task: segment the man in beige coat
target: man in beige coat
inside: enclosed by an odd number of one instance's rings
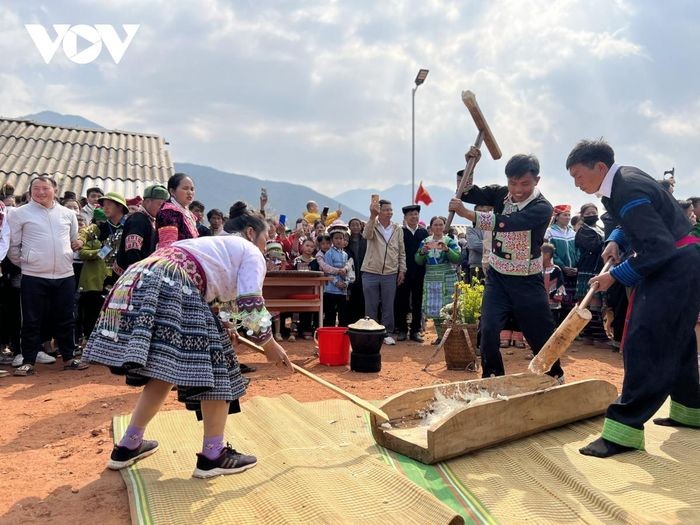
[[[380,303],[382,307],[382,316],[381,323],[385,326],[387,333],[383,343],[394,346],[395,340],[391,335],[394,330],[394,302],[397,286],[403,282],[406,270],[406,260],[403,234],[401,225],[390,222],[394,212],[390,201],[382,200],[370,204],[370,215],[362,234],[367,241],[367,249],[361,269],[362,273],[363,291],[365,299],[365,314],[378,322],[378,312]]]

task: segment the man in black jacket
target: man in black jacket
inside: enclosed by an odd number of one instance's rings
[[[121,275],[130,265],[147,257],[155,251],[157,239],[155,224],[155,217],[160,209],[169,197],[168,189],[161,185],[148,186],[144,191],[143,201],[137,210],[129,216],[124,224],[119,248],[113,268],[115,275]]]
[[[412,317],[410,331],[410,339],[421,344],[423,340],[420,334],[422,322],[422,310],[423,288],[425,273],[425,265],[416,265],[415,256],[421,242],[429,235],[426,229],[419,226],[420,205],[403,206],[404,222],[403,231],[406,261],[406,276],[404,281],[397,289],[395,304],[396,317],[395,324],[398,332],[397,341],[406,341],[408,330],[407,315],[410,310]]]
[[[698,384],[697,349],[694,329],[700,307],[700,239],[690,236],[690,227],[687,217],[675,199],[652,178],[637,168],[615,164],[613,149],[602,140],[588,141],[583,140],[573,149],[565,163],[578,188],[586,193],[600,196],[605,207],[619,227],[612,232],[602,255],[603,259],[619,263],[621,250],[636,253],[610,271],[592,278],[591,283],[597,282],[601,291],[606,291],[615,281],[632,288],[631,306],[622,343],[625,373],[621,396],[608,408],[601,437],[579,450],[584,455],[607,457],[620,453],[644,448],[644,423],[655,414],[670,395],[670,417],[654,419],[655,425],[700,428],[700,390]]]
[[[472,173],[461,198],[454,198],[450,201],[449,210],[473,222],[476,228],[492,232],[492,243],[482,305],[480,350],[482,362],[482,377],[505,375],[503,362],[499,347],[500,333],[510,316],[514,317],[536,356],[555,329],[543,280],[541,247],[544,241],[544,234],[551,221],[553,208],[536,187],[539,181],[539,163],[535,155],[514,155],[504,167],[508,186],[492,185],[481,188],[472,184]],[[472,211],[464,207],[462,201],[484,206],[493,206],[493,212]],[[564,373],[558,360],[547,373],[563,382]],[[467,155],[478,158],[481,152],[473,147]]]
[[[121,275],[129,266],[149,256],[155,251],[157,238],[156,231],[156,216],[170,196],[165,186],[157,184],[147,187],[143,192],[143,201],[136,211],[126,218],[116,259],[112,268],[116,275]]]

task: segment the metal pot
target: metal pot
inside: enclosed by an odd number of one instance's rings
[[[371,355],[379,354],[383,341],[386,336],[386,330],[384,326],[379,324],[367,317],[356,322],[348,326],[347,332],[349,337],[353,352],[358,354]]]

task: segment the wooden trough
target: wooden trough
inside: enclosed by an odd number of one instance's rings
[[[389,424],[370,413],[372,433],[378,444],[426,464],[431,464],[487,447],[602,414],[618,394],[615,386],[603,380],[586,380],[560,385],[551,376],[526,373],[422,387],[402,392],[390,397],[378,407],[390,418]],[[482,396],[471,402],[451,403],[457,408],[431,424],[427,419],[436,400],[462,398],[470,398]]]

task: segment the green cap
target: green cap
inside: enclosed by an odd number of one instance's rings
[[[167,189],[162,185],[156,185],[149,186],[144,190],[143,195],[143,199],[156,199],[169,200],[170,195]]]

